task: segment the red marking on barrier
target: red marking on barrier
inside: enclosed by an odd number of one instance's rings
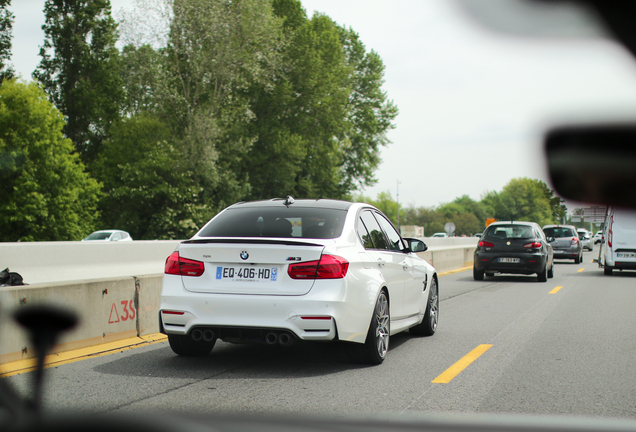
[[[111,310],[108,323],[116,323],[120,321],[119,315],[117,311],[116,305],[114,302],[111,307]],[[116,319],[116,321],[113,321],[113,312],[114,312]]]
[[[123,322],[129,319],[128,302],[129,301],[122,301],[120,302],[123,306],[123,310],[124,308],[125,315],[122,314],[121,318]]]

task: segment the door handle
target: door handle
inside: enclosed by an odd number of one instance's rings
[[[409,267],[406,261],[403,261],[400,263],[405,271],[408,271],[409,269]]]

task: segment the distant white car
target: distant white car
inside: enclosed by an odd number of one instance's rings
[[[603,235],[603,231],[601,230],[602,231],[597,231],[593,238],[594,242],[594,244],[597,244],[602,242]]]
[[[439,233],[435,233],[431,236],[434,237],[448,237],[448,235],[444,232],[437,232]]]
[[[131,241],[133,240],[129,233],[125,231],[117,230],[102,230],[98,231],[95,231],[81,241]]]

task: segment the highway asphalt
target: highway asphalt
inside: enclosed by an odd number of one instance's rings
[[[569,261],[556,261],[554,278],[545,283],[537,282],[536,276],[497,276],[473,282],[471,270],[440,277],[440,325],[433,337],[417,337],[404,333],[391,337],[391,348],[386,362],[374,367],[351,364],[340,344],[295,344],[290,347],[227,344],[219,341],[209,357],[184,359],[173,354],[166,341],[46,369],[45,408],[50,411],[77,410],[84,412],[160,412],[303,414],[317,415],[379,413],[497,413],[552,414],[601,417],[636,418],[636,272],[616,272],[609,278],[591,261],[598,251],[584,253],[584,263],[576,265]],[[23,393],[28,393],[33,373],[26,373],[5,378]]]

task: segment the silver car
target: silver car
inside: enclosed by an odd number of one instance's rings
[[[594,246],[594,243],[591,234],[588,230],[582,228],[578,228],[580,229],[577,229],[577,233],[579,236],[580,241],[583,249],[590,251],[592,251]]]
[[[576,227],[569,225],[547,225],[542,228],[546,236],[551,243],[554,254],[554,259],[573,259],[575,264],[578,264],[582,262],[582,245],[578,235]]]

